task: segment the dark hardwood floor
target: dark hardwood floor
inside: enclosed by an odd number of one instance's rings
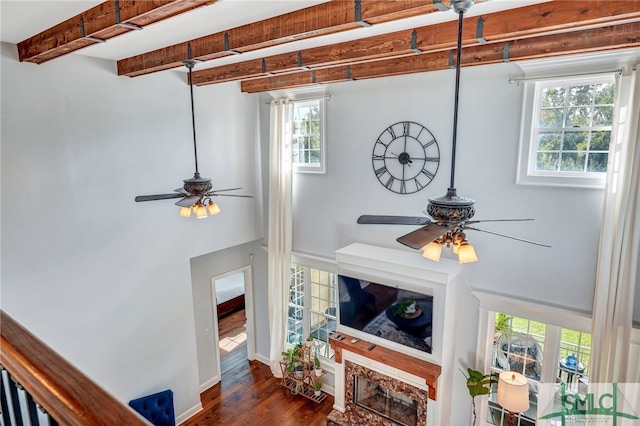
[[[223,375],[236,366],[247,360],[246,331],[246,317],[244,308],[218,319],[219,321],[220,359],[221,365],[221,373]]]
[[[331,412],[334,400],[330,395],[321,403],[316,403],[301,396],[291,396],[287,390],[279,387],[279,379],[274,378],[268,366],[258,361],[248,362],[246,352],[246,341],[239,332],[244,328],[244,311],[239,311],[220,320],[220,342],[227,341],[229,348],[234,347],[226,353],[221,352],[221,361],[223,372],[221,382],[201,394],[203,410],[183,423],[182,426],[237,425],[249,426],[254,425],[269,426],[273,425],[286,426],[326,426],[326,416]]]

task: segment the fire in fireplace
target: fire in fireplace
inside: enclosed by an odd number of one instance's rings
[[[373,383],[362,377],[354,375],[354,387],[353,402],[359,406],[393,422],[403,426],[416,426],[418,415],[418,401],[401,394],[379,384]]]

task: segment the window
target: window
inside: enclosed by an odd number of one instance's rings
[[[489,328],[492,332],[488,333],[487,346],[490,351],[491,357],[486,368],[486,372],[516,371],[524,375],[529,379],[530,395],[530,408],[525,412],[517,415],[517,424],[530,426],[535,425],[536,417],[538,384],[543,383],[564,382],[569,390],[576,391],[588,385],[591,337],[587,332],[543,322],[522,316],[510,315],[502,312],[488,311]],[[496,403],[496,384],[488,400],[485,424],[506,425],[509,413]],[[583,325],[588,326],[588,322],[581,321]]]
[[[325,167],[324,128],[324,99],[313,99],[315,100],[294,101],[294,108],[292,126],[292,162],[295,170],[299,172],[306,172],[325,173]]]
[[[287,332],[287,341],[291,344],[304,342],[310,335],[313,340],[317,355],[327,358],[333,358],[333,352],[328,343],[328,336],[336,330],[337,297],[336,274],[297,264],[291,264],[289,310]]]
[[[530,183],[570,186],[603,187],[607,168],[609,148],[611,140],[615,107],[615,76],[611,74],[604,76],[576,77],[525,83],[525,93],[518,183],[532,184]]]

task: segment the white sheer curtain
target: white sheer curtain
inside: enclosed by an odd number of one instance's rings
[[[636,285],[640,240],[640,175],[640,135],[639,131],[640,109],[640,81],[637,70],[630,76],[625,76],[618,79],[620,110],[618,116],[617,134],[609,164],[599,247],[592,325],[592,344],[590,382],[599,383],[626,382],[633,379],[634,370],[638,365],[629,367],[630,337],[632,325],[634,293]]]
[[[268,251],[268,292],[270,339],[270,365],[272,373],[277,377],[282,377],[280,366],[281,354],[284,349],[288,311],[288,294],[290,275],[292,228],[291,207],[292,202],[291,175],[291,126],[293,107],[293,103],[286,99],[272,100],[270,108],[269,188]]]

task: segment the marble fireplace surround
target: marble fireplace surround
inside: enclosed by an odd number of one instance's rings
[[[365,341],[351,342],[352,336],[341,334],[346,337],[340,341],[330,337],[330,343],[335,352],[335,361],[341,364],[341,380],[344,384],[344,406],[343,410],[334,409],[327,419],[327,426],[352,425],[359,424],[391,426],[397,424],[355,404],[354,399],[354,376],[360,377],[418,402],[417,425],[428,425],[427,404],[429,398],[435,400],[437,395],[437,383],[441,370],[440,366],[379,346],[369,350],[370,343]]]
[[[335,352],[335,388],[334,410],[328,418],[327,425],[347,425],[360,424],[383,425],[398,425],[383,417],[379,417],[375,422],[359,417],[375,415],[369,411],[354,404],[349,388],[353,383],[353,377],[349,375],[354,368],[372,372],[375,378],[392,385],[388,389],[416,389],[419,403],[425,410],[419,414],[418,426],[446,424],[451,421],[453,382],[455,362],[455,332],[450,325],[455,323],[460,269],[459,263],[449,259],[443,259],[438,263],[425,260],[416,252],[355,243],[335,251],[338,273],[368,281],[393,286],[402,289],[433,295],[433,349],[430,354],[339,324],[335,332],[346,337],[340,340],[330,337],[329,342]],[[368,348],[374,343],[373,349]],[[426,410],[427,398],[429,403]]]

